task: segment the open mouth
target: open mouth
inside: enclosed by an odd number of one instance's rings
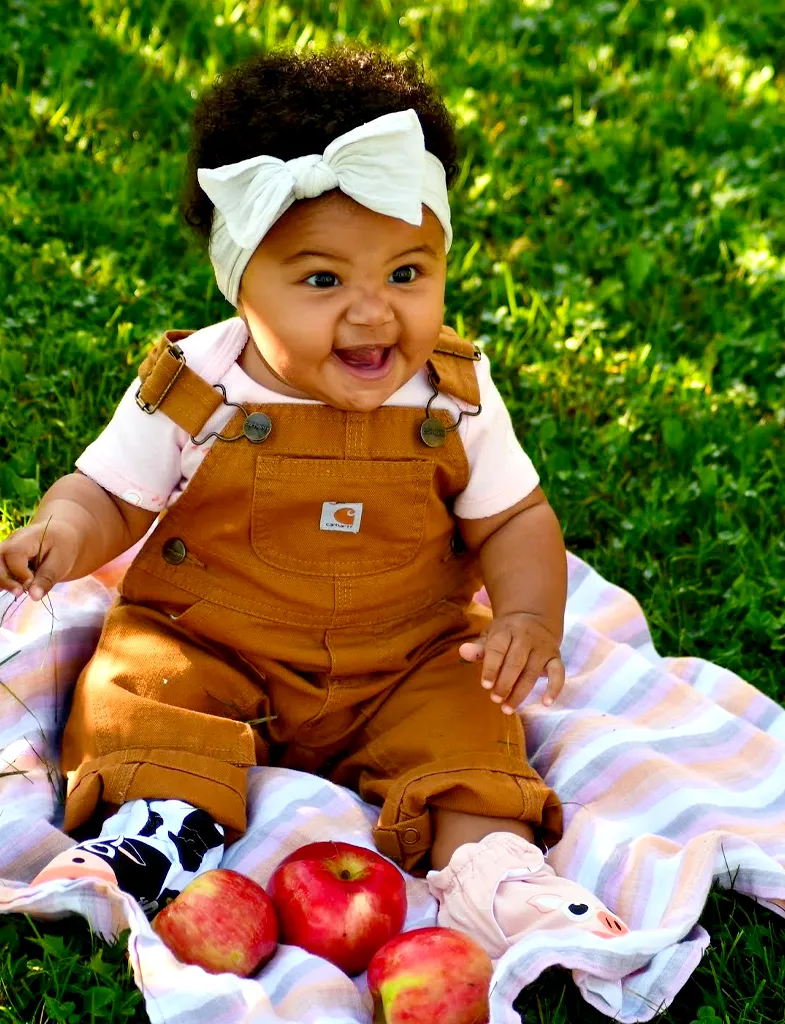
[[[338,350],[333,353],[346,369],[354,375],[366,379],[377,379],[385,375],[392,361],[393,346],[370,345]]]

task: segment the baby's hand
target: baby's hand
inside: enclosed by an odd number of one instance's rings
[[[483,661],[482,686],[490,691],[491,700],[502,705],[501,711],[511,715],[531,691],[540,676],[547,675],[548,685],[542,703],[549,706],[562,690],[565,680],[565,669],[560,657],[559,643],[537,617],[524,613],[511,613],[493,619],[487,630],[476,640],[463,643],[459,649],[460,656],[467,661]]]
[[[74,565],[78,554],[78,542],[75,530],[68,523],[48,521],[34,524],[16,531],[0,544],[0,590],[10,591],[16,599],[26,591],[33,600],[40,600],[56,582],[66,577]]]

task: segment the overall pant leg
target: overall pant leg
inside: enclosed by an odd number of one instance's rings
[[[331,771],[331,780],[356,788],[363,798],[382,807],[373,837],[380,851],[410,871],[429,851],[433,841],[432,807],[530,823],[541,841],[552,846],[562,835],[562,812],[558,798],[527,762],[522,724],[517,715],[505,716],[480,685],[480,664],[461,661],[457,646],[481,630],[484,619],[473,617],[466,629],[441,641],[433,653],[397,682],[361,732],[348,755]]]
[[[200,641],[186,630],[187,614],[175,620],[166,612],[120,600],[110,609],[97,650],[78,679],[63,739],[62,768],[68,779],[64,828],[69,832],[89,820],[101,804],[120,805],[137,798],[182,800],[209,813],[216,822],[239,833],[245,829],[246,777],[248,767],[265,760],[264,743],[247,722],[267,714],[264,690],[225,651]]]

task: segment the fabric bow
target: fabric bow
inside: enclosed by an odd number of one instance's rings
[[[241,275],[257,246],[280,216],[297,200],[316,197],[335,187],[370,210],[417,225],[422,223],[422,203],[432,209],[444,228],[447,249],[452,241],[444,167],[439,160],[426,151],[421,125],[414,109],[385,114],[350,131],[330,142],[322,155],[312,154],[285,161],[265,154],[212,169],[200,168],[197,172],[199,184],[215,206],[210,253],[219,286],[226,297],[236,305]]]

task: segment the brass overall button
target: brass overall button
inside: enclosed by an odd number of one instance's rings
[[[167,540],[163,547],[163,557],[166,562],[173,565],[181,564],[187,556],[187,549],[183,541],[177,537]]]
[[[402,841],[404,844],[411,845],[417,843],[420,838],[420,833],[416,828],[410,827],[403,832]]]
[[[440,447],[445,443],[447,432],[445,425],[439,420],[434,417],[427,417],[420,426],[420,436],[423,442],[428,446],[432,448]]]
[[[264,412],[256,412],[247,416],[243,424],[243,433],[248,440],[255,443],[264,441],[269,435],[272,429],[272,423],[270,418]]]

